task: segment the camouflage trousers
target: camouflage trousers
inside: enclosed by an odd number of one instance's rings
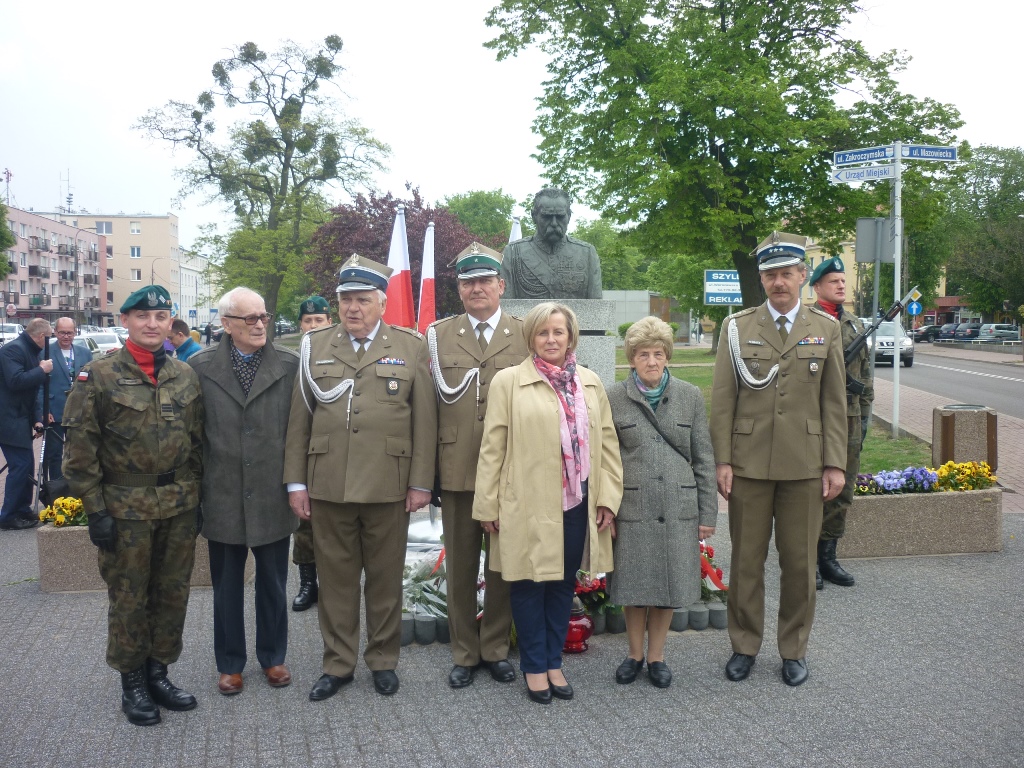
[[[845,484],[840,494],[835,498],[824,504],[822,530],[820,536],[821,540],[830,540],[842,538],[844,534],[847,514],[852,503],[856,478],[859,472],[862,437],[862,431],[861,422],[859,417],[848,418],[848,430],[847,463],[845,475]]]
[[[182,651],[182,634],[190,591],[190,582],[194,561],[196,534],[196,515],[190,512],[167,519],[153,520],[116,520],[117,539],[114,553],[99,550],[99,570],[109,589],[107,664],[116,670],[126,673],[138,668],[150,657],[166,665],[175,662]]]
[[[311,522],[307,520],[301,520],[298,529],[292,534],[293,542],[292,560],[294,564],[298,565],[309,564],[315,564],[312,528]]]

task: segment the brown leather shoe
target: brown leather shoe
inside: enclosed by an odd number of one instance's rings
[[[291,682],[291,676],[288,668],[284,663],[273,667],[264,669],[264,673],[270,686],[275,687],[283,687],[288,686]]]
[[[240,693],[243,689],[243,680],[241,674],[221,674],[219,679],[218,688],[221,694],[226,695],[234,695]]]

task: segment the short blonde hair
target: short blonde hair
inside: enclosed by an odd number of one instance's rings
[[[543,302],[531,309],[524,319],[524,333],[527,345],[531,352],[536,353],[533,343],[538,329],[545,324],[555,314],[562,314],[565,318],[569,336],[569,343],[567,352],[574,352],[579,339],[579,328],[576,316],[569,307],[555,302]]]
[[[672,328],[667,323],[656,317],[649,316],[641,319],[630,326],[625,335],[625,353],[627,361],[632,365],[633,359],[638,350],[645,347],[660,346],[665,353],[667,359],[672,359],[674,334]]]

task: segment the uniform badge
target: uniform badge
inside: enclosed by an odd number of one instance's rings
[[[757,340],[747,340],[746,343],[751,345],[760,346],[764,346],[764,342]]]
[[[809,365],[809,369],[811,373],[815,373],[819,370],[819,366],[817,362],[816,361],[812,361]]]
[[[90,374],[90,372],[86,370],[83,370],[78,373],[77,380],[80,381],[88,381]]]
[[[333,364],[335,361],[332,359],[327,359],[323,360],[319,360],[315,361],[315,365],[324,365]]]
[[[159,303],[155,292],[151,291],[147,293],[147,302],[150,307],[156,307]]]
[[[398,394],[399,388],[399,383],[397,379],[389,379],[386,384],[387,390],[389,395],[394,395]]]
[[[751,363],[749,367],[752,372],[757,373],[759,370],[759,361],[755,359]]]

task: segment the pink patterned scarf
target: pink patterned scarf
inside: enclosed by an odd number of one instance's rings
[[[536,369],[554,390],[562,407],[560,413],[560,436],[563,461],[563,511],[573,508],[583,501],[582,483],[590,477],[588,413],[581,382],[577,374],[575,353],[569,352],[566,357],[565,366],[561,368],[548,363],[537,356],[533,358]]]

